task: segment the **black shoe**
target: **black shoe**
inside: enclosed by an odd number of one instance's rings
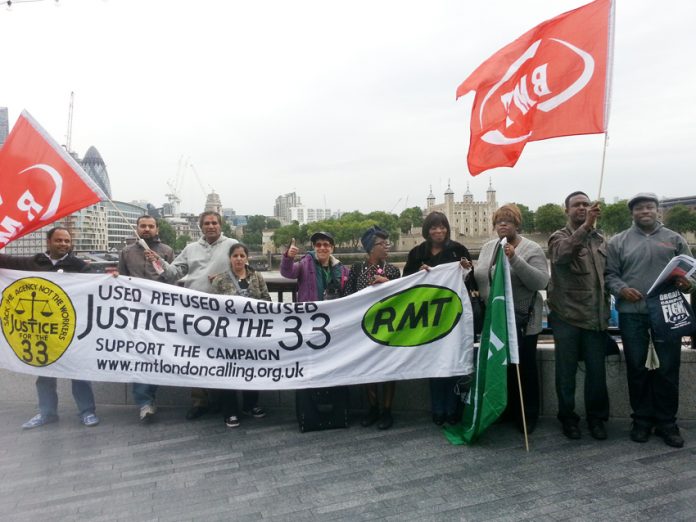
[[[209,411],[207,407],[199,406],[194,406],[189,409],[186,414],[186,420],[194,420],[199,418],[204,415]]]
[[[366,427],[372,426],[376,422],[380,419],[380,415],[378,407],[370,407],[370,408],[367,414],[361,421],[361,426]]]
[[[648,441],[650,437],[651,431],[651,427],[643,425],[638,424],[634,422],[631,429],[630,434],[630,439],[635,442],[640,443],[644,443]]]
[[[669,446],[677,448],[682,448],[684,445],[684,441],[681,436],[680,431],[677,425],[672,425],[670,426],[656,427],[655,434],[663,439],[665,443]]]
[[[393,424],[393,419],[390,410],[385,410],[382,415],[379,423],[377,427],[381,430],[385,430],[391,428]]]
[[[607,432],[603,420],[599,419],[588,420],[588,427],[590,434],[594,439],[599,440],[607,440]]]
[[[578,423],[574,421],[564,421],[562,429],[563,433],[567,438],[571,439],[576,440],[581,438],[581,434]]]
[[[433,422],[438,426],[442,426],[444,424],[445,420],[445,416],[442,414],[433,414],[432,417]]]

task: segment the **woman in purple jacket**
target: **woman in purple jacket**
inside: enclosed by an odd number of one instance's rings
[[[294,239],[282,258],[280,267],[280,271],[283,276],[292,279],[297,279],[298,285],[298,295],[297,300],[301,302],[330,300],[341,296],[350,270],[332,255],[335,245],[333,236],[327,232],[320,231],[313,234],[310,239],[314,249],[309,251],[296,263],[294,259],[298,252]]]

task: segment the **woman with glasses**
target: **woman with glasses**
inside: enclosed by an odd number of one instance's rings
[[[412,249],[409,253],[403,272],[404,277],[445,263],[459,262],[466,269],[473,269],[469,252],[465,246],[455,241],[450,239],[450,226],[447,218],[442,212],[432,212],[426,217],[422,226],[422,235],[425,241]],[[460,377],[431,378],[429,382],[431,397],[432,418],[434,423],[439,426],[446,421],[451,424],[457,424],[461,418],[461,412],[459,396],[454,393],[455,385]],[[472,289],[474,284],[470,272],[466,279],[467,288]]]
[[[262,275],[252,269],[248,264],[249,254],[248,249],[243,243],[236,243],[229,250],[229,270],[215,276],[211,282],[213,293],[236,296],[247,297],[261,300],[272,301],[264,279]],[[225,425],[230,428],[234,428],[240,426],[237,390],[221,390],[220,397]],[[258,404],[259,392],[255,390],[243,390],[242,395],[242,412],[246,415],[256,418],[262,418],[267,414]]]
[[[361,242],[367,254],[367,259],[362,262],[356,263],[351,267],[345,290],[346,295],[354,293],[375,284],[383,283],[400,277],[400,272],[398,268],[386,262],[390,246],[388,233],[384,230],[377,226],[373,226],[362,235]],[[369,410],[366,416],[361,422],[361,426],[368,427],[379,421],[377,427],[382,430],[389,429],[393,424],[391,411],[395,390],[395,381],[383,382],[383,405],[381,414],[378,401],[378,383],[370,383],[366,385]]]
[[[494,214],[492,219],[498,238],[488,242],[483,246],[479,256],[475,278],[482,296],[487,302],[498,249],[503,248],[510,265],[510,273],[520,358],[519,366],[526,423],[528,433],[534,432],[539,416],[539,388],[536,356],[538,336],[542,329],[542,319],[543,297],[539,292],[547,287],[549,275],[546,257],[541,247],[536,243],[518,234],[522,224],[521,212],[515,204],[508,204],[500,207]],[[521,432],[523,430],[522,411],[515,367],[508,365],[508,403],[506,414],[514,420]],[[503,247],[501,244],[501,238],[506,238],[507,242]]]
[[[341,296],[347,279],[349,269],[333,256],[334,246],[334,238],[330,233],[321,231],[313,234],[310,239],[314,249],[309,251],[297,262],[293,260],[299,251],[294,239],[281,259],[280,270],[282,276],[292,279],[297,279],[298,285],[298,293],[297,300],[301,302],[330,300]]]

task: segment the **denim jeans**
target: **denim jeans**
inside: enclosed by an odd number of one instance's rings
[[[140,408],[146,405],[150,405],[154,404],[157,389],[157,385],[148,384],[140,383],[133,383],[133,394],[135,402]]]
[[[38,395],[39,409],[40,413],[44,416],[56,416],[58,403],[57,386],[57,379],[52,377],[44,377],[42,376],[37,378],[36,385]],[[95,413],[95,401],[90,381],[72,380],[72,393],[78,409],[80,417]]]
[[[679,398],[679,377],[681,346],[681,339],[669,340],[656,338],[650,324],[648,314],[620,313],[619,318],[626,361],[630,404],[633,412],[632,417],[636,423],[648,427],[655,425],[668,426],[675,424]],[[649,340],[651,336],[659,361],[659,368],[649,371],[645,366],[648,350]]]
[[[434,415],[442,415],[451,416],[457,414],[460,401],[459,396],[454,393],[454,388],[460,377],[455,376],[453,377],[429,378],[429,384],[431,399],[431,410]]]
[[[606,381],[606,332],[589,330],[574,326],[562,320],[554,313],[550,313],[549,322],[552,328],[555,346],[555,377],[558,402],[558,419],[562,422],[577,422],[580,418],[575,412],[576,375],[578,367],[578,361],[584,358],[585,366],[584,393],[586,416],[588,420],[607,420],[609,413],[609,402]]]

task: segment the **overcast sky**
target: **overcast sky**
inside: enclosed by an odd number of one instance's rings
[[[528,144],[515,169],[499,168],[471,178],[466,167],[472,94],[455,102],[455,88],[487,57],[538,23],[586,3],[576,0],[396,1],[355,1],[101,0],[48,0],[0,9],[1,68],[0,106],[8,106],[11,126],[24,107],[61,143],[65,143],[70,92],[75,91],[72,148],[82,156],[90,145],[96,146],[107,164],[114,199],[126,201],[145,199],[160,206],[176,177],[181,158],[195,165],[201,184],[188,167],[179,187],[184,211],[201,212],[208,190],[219,192],[223,205],[243,214],[272,214],[275,196],[296,191],[308,207],[327,206],[333,210],[400,211],[407,206],[423,206],[431,184],[439,203],[450,179],[458,201],[469,183],[476,199],[483,199],[491,177],[500,202],[517,201],[532,207],[562,200],[568,192],[579,189],[598,195],[603,135],[562,138]],[[612,102],[603,196],[609,201],[647,190],[666,197],[696,195],[696,1],[617,0]]]

